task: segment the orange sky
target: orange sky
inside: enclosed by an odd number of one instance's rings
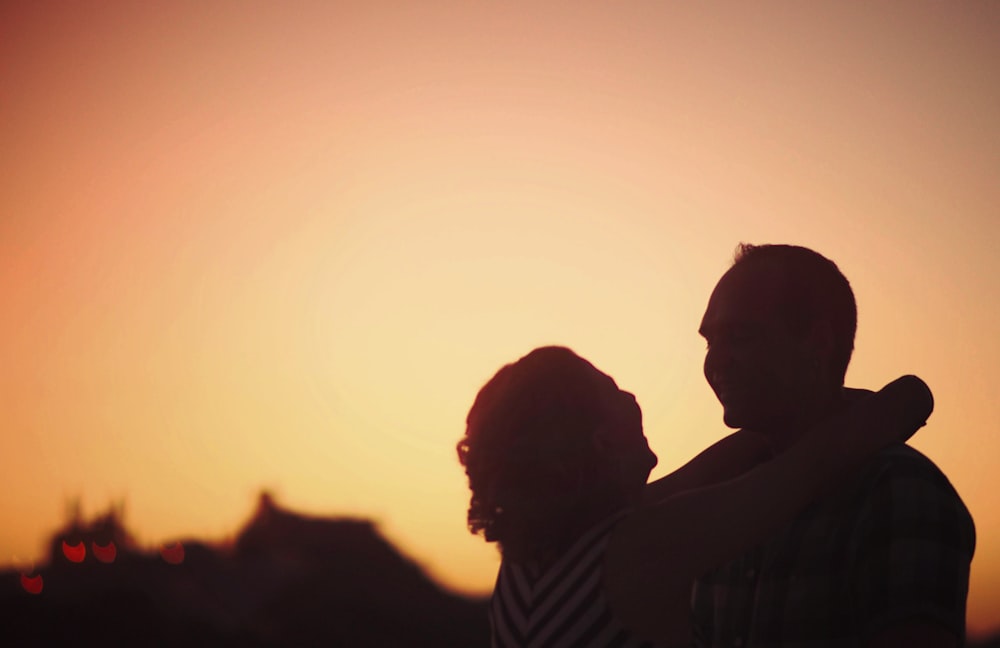
[[[937,392],[937,412],[914,442],[948,473],[975,516],[979,534],[969,606],[971,632],[1000,628],[1000,507],[996,507],[999,402],[987,372],[999,366],[1000,218],[1000,3],[959,3],[752,3],[660,3],[314,2],[30,3],[0,5],[0,359],[0,563],[38,560],[44,535],[63,522],[67,500],[80,496],[86,514],[125,498],[128,524],[149,544],[181,536],[226,537],[248,516],[263,486],[287,506],[319,514],[364,514],[452,588],[487,591],[498,563],[493,548],[465,532],[466,487],[453,448],[476,390],[498,367],[542,343],[569,344],[638,395],[662,475],[723,434],[719,408],[701,375],[703,344],[695,330],[710,292],[739,240],[806,244],[836,260],[855,286],[861,314],[850,383],[873,387],[909,371],[924,376]]]

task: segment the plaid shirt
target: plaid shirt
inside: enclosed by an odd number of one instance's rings
[[[940,623],[964,643],[966,600],[975,535],[972,517],[947,479],[929,459],[909,446],[900,445],[884,450],[828,494],[817,500],[770,540],[731,563],[706,574],[695,585],[692,599],[696,645],[715,647],[831,647],[860,646],[875,633],[898,622],[922,620]]]

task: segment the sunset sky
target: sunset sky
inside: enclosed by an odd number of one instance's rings
[[[918,373],[934,388],[938,408],[913,443],[945,470],[973,513],[979,534],[968,609],[970,633],[1000,629],[1000,403],[995,372],[1000,368],[1000,5],[996,1],[823,3],[212,1],[1,4],[0,16],[0,566],[41,560],[45,536],[65,521],[67,502],[79,497],[86,516],[125,500],[127,525],[150,547],[180,537],[229,538],[248,517],[262,488],[289,508],[312,514],[370,516],[391,540],[453,590],[482,593],[491,587],[498,561],[495,548],[466,532],[467,485],[453,450],[475,393],[498,367],[545,343],[569,345],[637,395],[662,475],[726,433],[719,406],[701,374],[704,345],[696,331],[709,295],[740,241],[805,244],[834,259],[852,282],[859,302],[859,332],[848,384],[875,388],[903,373]]]

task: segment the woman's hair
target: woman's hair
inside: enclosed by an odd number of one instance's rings
[[[487,541],[497,541],[505,558],[522,561],[538,559],[547,553],[563,548],[588,526],[636,501],[656,460],[642,433],[641,411],[631,395],[620,390],[611,378],[565,347],[543,347],[500,369],[480,390],[468,415],[466,433],[457,445],[459,461],[465,467],[471,493],[468,522],[471,533],[482,533]]]

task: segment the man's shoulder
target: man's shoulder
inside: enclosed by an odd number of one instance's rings
[[[928,457],[918,450],[906,444],[894,444],[876,453],[860,470],[852,485],[854,493],[867,501],[881,494],[886,499],[897,502],[910,501],[954,509],[971,522],[971,517],[962,499],[944,472]]]
[[[909,445],[902,443],[897,443],[886,447],[876,453],[863,467],[861,473],[862,477],[868,480],[880,481],[898,479],[922,479],[947,484],[950,489],[951,484],[944,472],[928,457],[918,450]]]
[[[889,468],[903,468],[920,469],[941,472],[931,459],[915,448],[905,443],[894,443],[877,452],[874,456],[872,463]]]

